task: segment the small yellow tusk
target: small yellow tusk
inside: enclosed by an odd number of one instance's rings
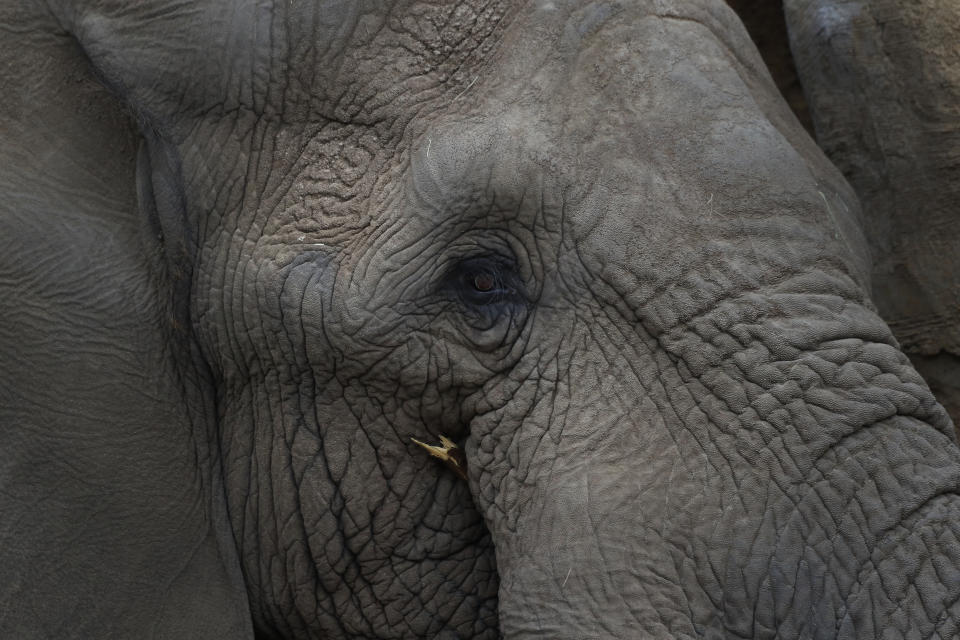
[[[410,439],[424,449],[432,456],[441,460],[462,479],[467,480],[466,469],[466,458],[462,450],[454,442],[442,435],[440,435],[441,446],[429,445],[414,438]]]

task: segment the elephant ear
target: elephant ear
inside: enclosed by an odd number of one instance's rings
[[[252,638],[248,604],[225,511],[216,453],[209,447],[213,416],[203,372],[192,366],[191,340],[177,318],[168,270],[159,259],[158,231],[176,218],[150,223],[138,209],[136,181],[137,133],[133,122],[93,76],[83,52],[52,18],[27,3],[0,3],[0,87],[0,300],[0,514],[0,638],[172,637]],[[140,188],[148,209],[172,208],[151,189]],[[152,165],[140,174],[153,176],[158,169]]]

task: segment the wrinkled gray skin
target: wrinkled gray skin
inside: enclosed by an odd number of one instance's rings
[[[0,636],[21,638],[144,637],[806,638],[955,637],[960,630],[960,458],[949,421],[867,300],[870,266],[853,193],[783,104],[735,15],[720,1],[534,2],[509,5],[354,2],[115,2],[0,5],[4,83],[19,88],[0,97],[0,242],[2,439],[0,443]],[[409,438],[435,441],[442,432],[464,444],[469,483],[427,460]]]

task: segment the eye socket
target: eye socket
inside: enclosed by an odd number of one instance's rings
[[[508,337],[517,333],[524,323],[531,305],[526,295],[523,281],[515,261],[503,255],[490,254],[462,259],[451,266],[445,277],[443,288],[444,297],[454,303],[448,309],[456,315],[464,337],[476,348],[486,351],[497,349],[508,343]]]

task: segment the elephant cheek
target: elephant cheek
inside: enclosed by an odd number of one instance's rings
[[[697,637],[696,629],[716,621],[718,600],[722,597],[728,532],[742,529],[743,501],[764,505],[763,483],[740,486],[710,442],[716,436],[703,410],[686,388],[676,365],[641,331],[618,331],[599,315],[577,341],[567,341],[532,363],[525,360],[517,373],[531,372],[524,388],[502,392],[504,405],[473,421],[467,449],[471,487],[493,537],[501,581],[499,610],[504,636],[572,638]],[[600,335],[612,338],[607,342],[590,339]]]

